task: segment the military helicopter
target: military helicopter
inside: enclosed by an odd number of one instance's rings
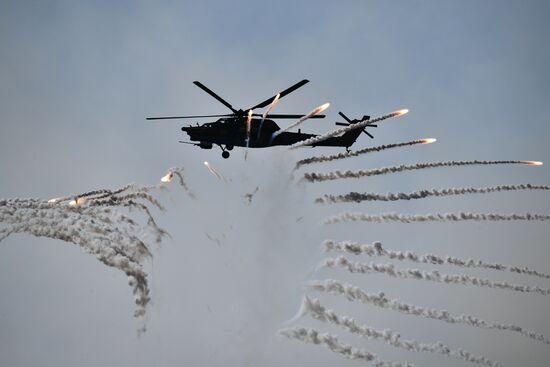
[[[183,127],[180,129],[188,134],[191,142],[180,141],[180,143],[192,144],[204,149],[212,149],[215,144],[222,149],[222,157],[227,159],[230,155],[229,151],[236,146],[255,148],[290,145],[317,136],[313,134],[302,133],[300,129],[296,132],[279,131],[282,129],[272,120],[277,119],[298,119],[303,118],[307,115],[291,114],[259,114],[251,111],[269,106],[275,102],[309,82],[308,80],[304,79],[281,92],[252,107],[245,110],[241,109],[237,110],[230,104],[199,81],[192,82],[232,111],[232,113],[212,115],[150,117],[146,120],[159,120],[220,117],[217,121],[205,123],[201,125]],[[344,147],[347,151],[363,131],[372,138],[374,137],[363,128],[349,131],[341,136],[333,137],[310,146],[321,146]],[[351,120],[341,112],[339,113],[348,123],[337,122],[336,125],[348,125],[367,120],[370,116],[364,116],[360,119]],[[323,118],[326,116],[317,114],[307,118]],[[368,127],[376,127],[376,125],[368,125]]]

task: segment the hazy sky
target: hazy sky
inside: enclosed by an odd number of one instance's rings
[[[550,274],[549,225],[541,222],[478,223],[356,224],[320,225],[324,217],[343,211],[421,213],[465,211],[482,212],[550,212],[550,195],[542,191],[430,199],[410,202],[322,205],[312,203],[321,194],[354,191],[412,191],[418,189],[524,183],[550,184],[549,167],[512,166],[445,168],[362,179],[310,184],[296,183],[303,172],[370,168],[405,163],[458,159],[533,159],[550,163],[548,107],[550,103],[549,5],[543,1],[435,1],[249,2],[124,1],[0,1],[0,197],[50,197],[136,182],[155,184],[170,166],[184,166],[189,187],[198,195],[194,202],[177,188],[160,196],[168,210],[155,216],[172,237],[153,249],[154,259],[148,265],[153,293],[145,335],[137,336],[130,288],[122,272],[108,268],[73,244],[16,234],[0,243],[0,366],[126,366],[209,365],[213,366],[356,365],[322,348],[276,337],[277,330],[298,311],[307,280],[335,278],[412,303],[480,316],[490,321],[513,322],[550,336],[549,300],[545,296],[390,278],[382,275],[351,275],[339,270],[313,271],[323,256],[319,247],[324,239],[383,242],[387,248],[476,258],[532,267]],[[375,132],[374,142],[363,134],[354,148],[434,136],[437,144],[400,149],[301,169],[290,178],[296,160],[316,154],[331,154],[342,149],[251,149],[245,162],[243,149],[235,148],[229,160],[222,160],[220,149],[204,150],[180,144],[182,121],[147,123],[144,117],[154,115],[227,113],[227,109],[191,83],[198,79],[237,107],[252,106],[305,77],[312,82],[281,100],[273,112],[304,113],[325,102],[332,102],[326,120],[310,120],[301,129],[318,133],[333,129],[340,110],[352,117],[381,114],[408,107],[410,114],[384,122]],[[323,304],[373,327],[399,330],[404,338],[443,342],[498,360],[508,366],[543,366],[550,358],[549,346],[509,333],[440,323],[350,302],[334,296],[315,294]],[[376,341],[365,340],[306,317],[291,324],[311,326],[338,334],[343,341],[379,354],[382,358],[428,366],[463,366],[463,362],[433,355],[403,352]],[[549,287],[550,283],[530,277],[486,271],[471,271],[477,276]],[[231,182],[221,183],[204,168],[206,159]],[[258,192],[249,207],[241,196],[259,186]],[[439,267],[442,272],[458,273],[457,268]]]

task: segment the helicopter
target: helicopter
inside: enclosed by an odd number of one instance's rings
[[[266,107],[273,107],[278,100],[306,84],[310,81],[304,79],[277,94],[250,108],[237,110],[229,103],[199,81],[192,82],[229,109],[232,113],[212,115],[149,117],[145,120],[158,120],[220,117],[217,121],[181,127],[181,130],[188,134],[191,142],[179,141],[182,143],[194,145],[204,149],[212,149],[215,144],[221,148],[223,158],[227,159],[230,155],[229,151],[236,146],[251,148],[263,148],[275,146],[288,146],[319,135],[302,133],[300,128],[297,132],[282,131],[273,119],[289,119],[324,118],[325,115],[315,114],[311,115],[289,114],[253,113],[254,110]],[[344,147],[348,151],[351,146],[362,132],[374,139],[373,135],[366,131],[365,127],[378,127],[372,123],[361,129],[351,130],[340,136],[332,137],[309,146],[319,146]],[[345,119],[346,123],[336,122],[336,125],[346,126],[367,120],[371,117],[365,115],[360,119],[350,119],[340,111],[339,116]]]

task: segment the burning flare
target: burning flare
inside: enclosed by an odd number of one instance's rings
[[[249,110],[247,116],[246,123],[245,121],[246,131],[246,140],[247,148],[249,145],[251,128],[252,113],[253,114],[252,110]]]
[[[265,119],[270,112],[275,106],[278,102],[280,97],[280,93],[278,93],[275,97],[262,116],[259,126],[258,130],[257,139],[260,139],[262,126]]]
[[[161,182],[166,183],[171,182],[173,178],[174,174],[172,171],[168,171],[167,174],[160,179]]]
[[[220,174],[212,167],[208,161],[204,161],[204,164],[211,173],[216,176],[219,180],[224,181],[226,181],[225,180],[221,174]]]
[[[433,143],[437,141],[437,139],[433,138],[427,138],[425,139],[421,139],[421,144],[429,144]]]
[[[520,161],[523,163],[528,165],[539,166],[543,165],[543,162],[539,161]]]
[[[87,199],[78,197],[74,199],[70,201],[69,200],[69,205],[81,205],[85,203]],[[55,201],[52,202],[55,203]],[[49,200],[48,202],[50,202]]]

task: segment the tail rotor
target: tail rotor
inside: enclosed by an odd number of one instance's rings
[[[371,116],[365,115],[360,119],[354,119],[352,120],[347,117],[343,112],[338,112],[341,117],[346,120],[347,123],[338,122],[334,123],[339,126],[347,126],[369,120]],[[374,138],[374,136],[365,129],[368,127],[377,127],[377,125],[373,124],[367,124],[362,130],[362,132],[369,136],[370,138]]]

